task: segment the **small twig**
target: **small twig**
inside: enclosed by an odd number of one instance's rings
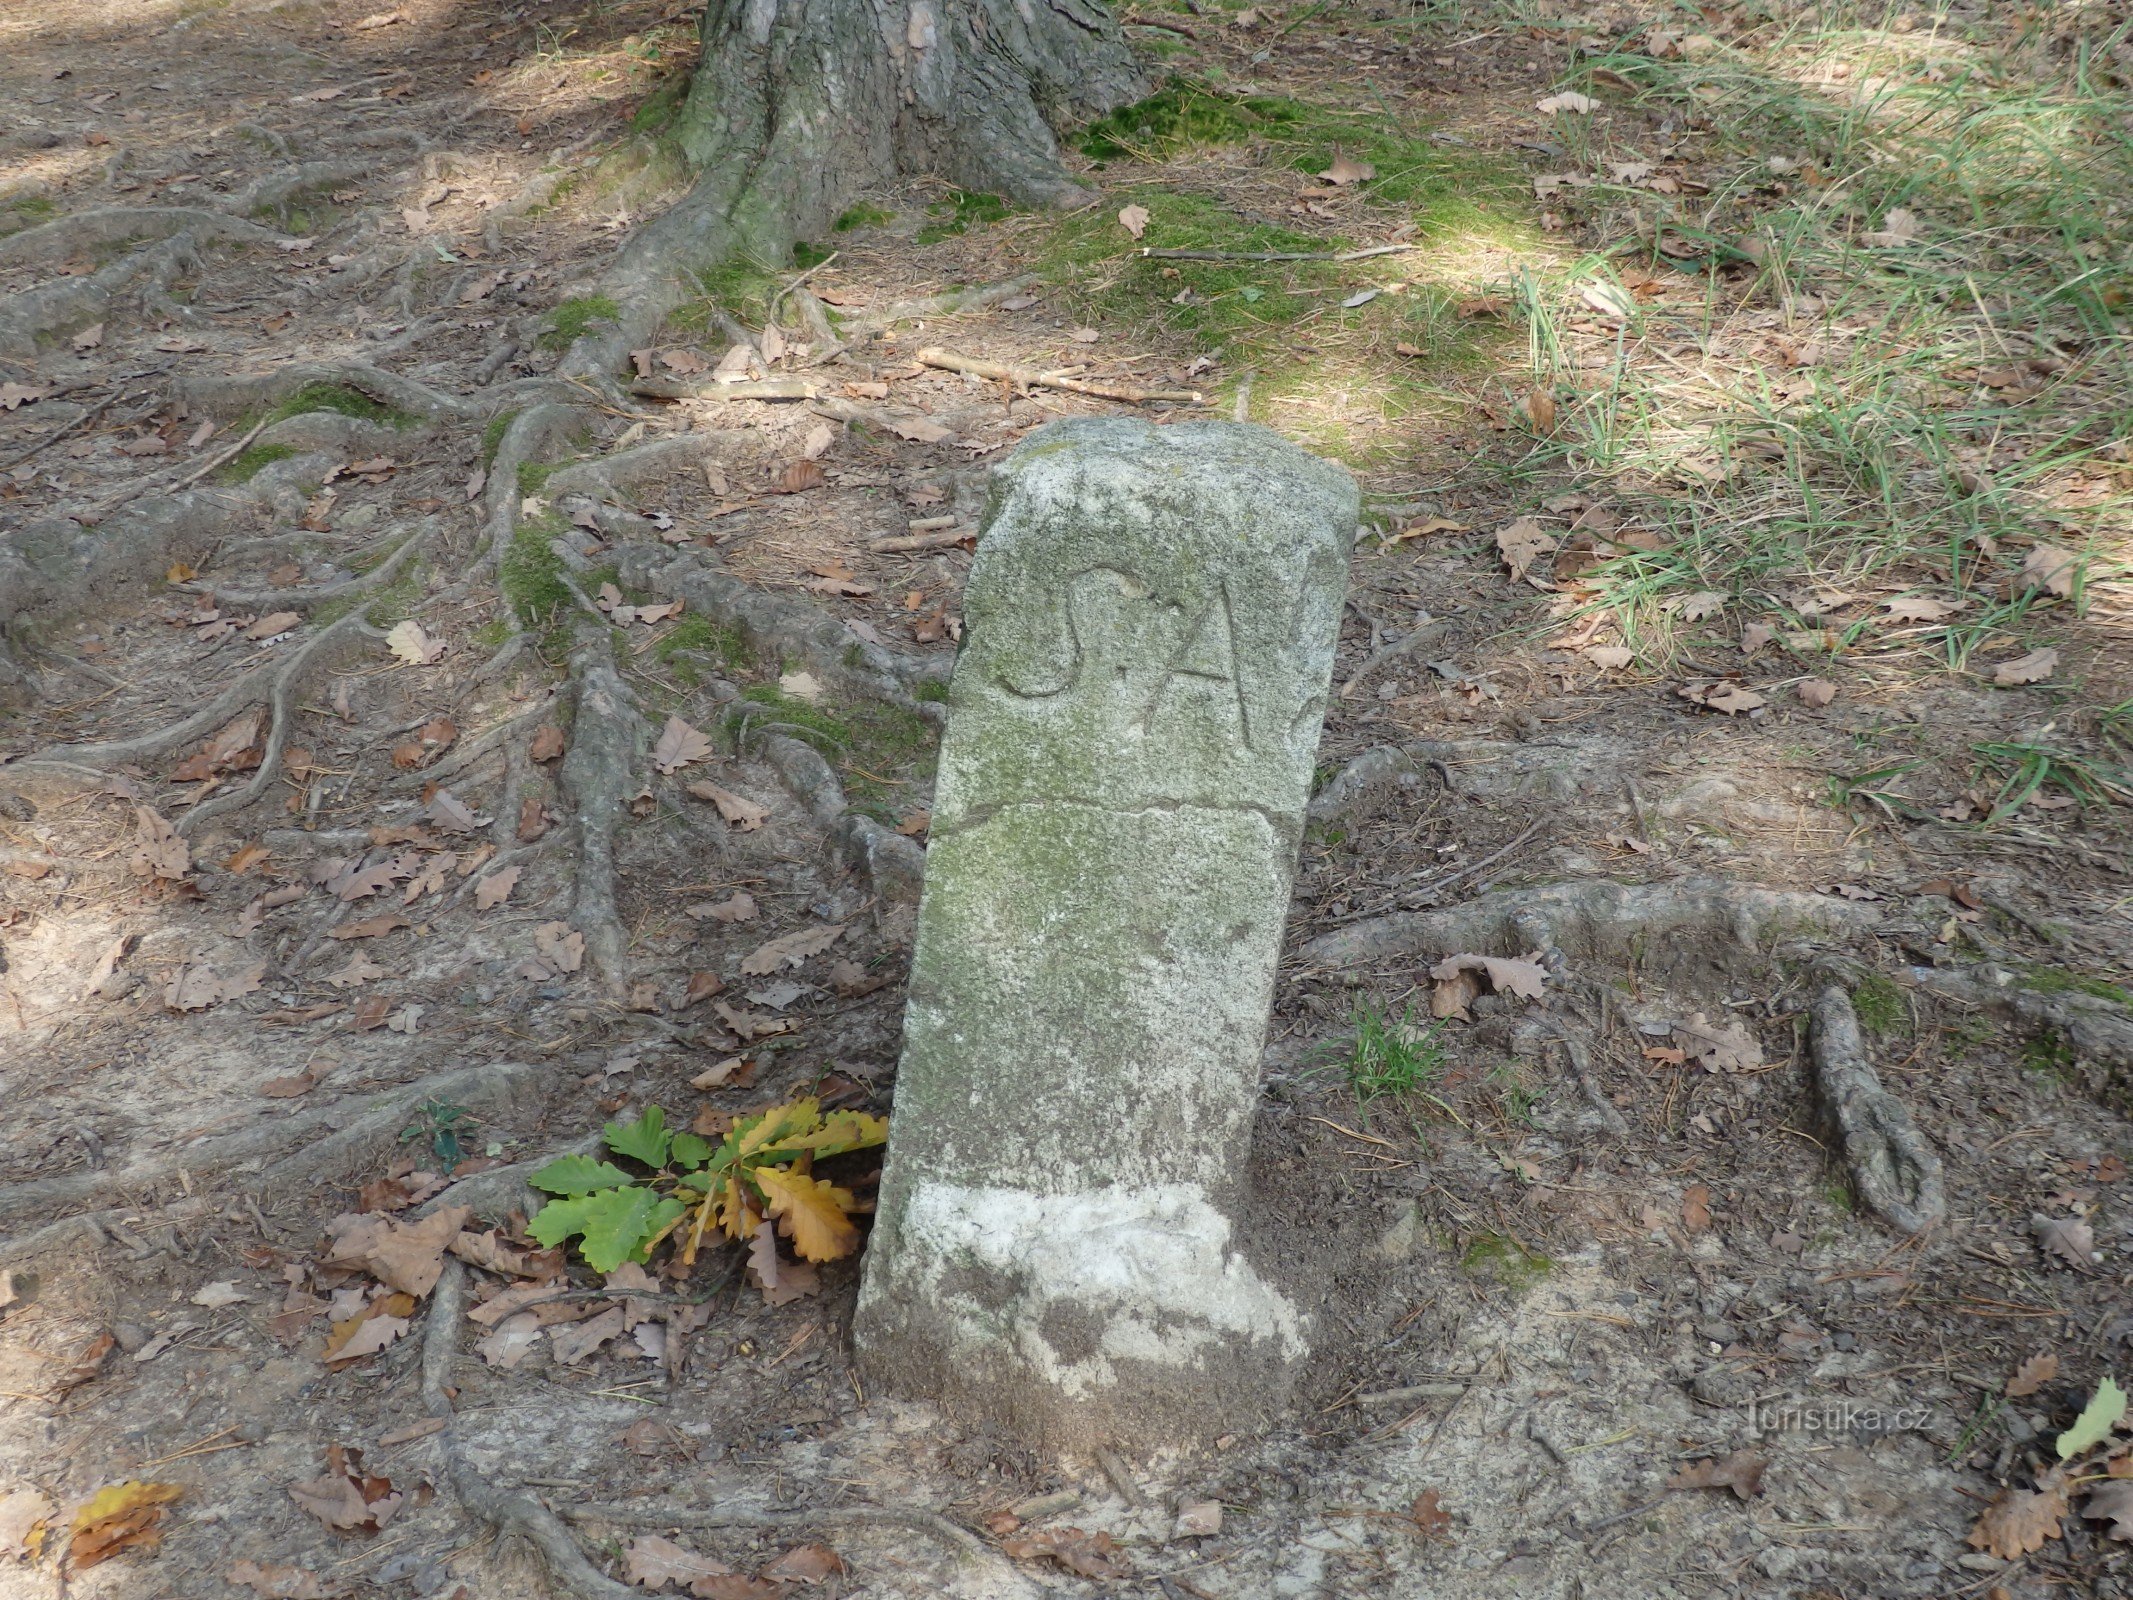
[[[112,394],[84,413],[53,431],[37,442],[4,461],[0,461],[0,471],[8,470],[30,459],[68,434],[93,421],[123,398],[131,399],[140,392],[125,393],[115,390]]]
[[[867,548],[871,553],[914,553],[949,548],[974,540],[978,531],[973,525],[964,525],[919,533],[883,537],[869,541]]]
[[[1172,22],[1137,16],[1129,16],[1120,18],[1121,26],[1138,27],[1171,32],[1196,41],[1200,38],[1195,30]]]
[[[1449,625],[1449,619],[1424,617],[1401,639],[1375,652],[1339,689],[1341,698],[1351,697],[1364,681],[1385,666],[1409,653],[1423,642],[1440,634]]]
[[[960,355],[934,346],[920,349],[914,358],[922,365],[1013,382],[1019,387],[1042,386],[1095,397],[1130,403],[1161,401],[1200,404],[1206,399],[1200,391],[1149,389],[1094,382]]]
[[[1416,250],[1419,246],[1412,244],[1390,244],[1342,252],[1300,252],[1266,251],[1252,252],[1144,247],[1135,253],[1144,258],[1181,260],[1271,262],[1309,261],[1346,262],[1373,257]]]
[[[813,400],[821,397],[828,390],[826,385],[805,378],[785,377],[756,381],[724,382],[713,376],[686,379],[645,378],[633,381],[629,392],[640,397],[668,400],[689,399],[789,401]]]
[[[767,313],[774,315],[778,303],[799,288],[813,275],[836,260],[840,252],[832,251],[829,255],[805,269],[772,296],[766,308]]]

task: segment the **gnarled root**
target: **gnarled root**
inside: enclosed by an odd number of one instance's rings
[[[644,744],[644,723],[632,694],[615,669],[606,627],[585,629],[570,662],[575,702],[573,738],[559,773],[560,786],[571,799],[578,823],[578,862],[572,923],[584,936],[595,969],[609,993],[618,997],[627,989],[629,939],[616,907],[615,833],[639,784],[635,769]]]
[[[1836,1146],[1857,1194],[1870,1210],[1906,1234],[1919,1234],[1943,1221],[1946,1212],[1942,1165],[1900,1101],[1884,1089],[1869,1059],[1852,1002],[1843,985],[1829,981],[1817,991],[1810,1009],[1812,1084],[1816,1105],[1835,1136]]]
[[[329,655],[330,650],[362,634],[377,635],[358,610],[349,612],[302,644],[276,672],[269,697],[270,726],[261,762],[244,788],[208,799],[192,807],[176,824],[177,833],[189,836],[211,817],[247,806],[257,800],[280,775],[291,726],[291,710],[295,692],[313,662]]]
[[[505,1103],[535,1075],[534,1067],[508,1062],[443,1073],[368,1095],[349,1097],[215,1139],[204,1140],[167,1155],[136,1160],[122,1168],[69,1173],[0,1188],[0,1224],[8,1224],[107,1194],[135,1195],[174,1176],[181,1166],[194,1172],[221,1172],[253,1157],[276,1152],[313,1133],[324,1134],[296,1153],[284,1155],[246,1185],[262,1198],[294,1185],[309,1190],[338,1179],[395,1142],[414,1108],[428,1099],[447,1099],[476,1110]],[[68,1217],[0,1242],[0,1260],[34,1255],[83,1231],[84,1218]]]
[[[469,1457],[460,1438],[450,1392],[451,1363],[456,1352],[465,1299],[465,1267],[449,1255],[432,1294],[422,1348],[421,1391],[426,1411],[447,1423],[439,1438],[450,1488],[466,1510],[504,1537],[523,1539],[540,1553],[554,1581],[575,1600],[641,1600],[642,1592],[608,1578],[592,1565],[562,1522],[533,1496],[493,1485]]]
[[[2133,1016],[2126,1008],[2100,996],[2074,991],[2052,992],[2026,986],[2022,975],[1987,961],[1965,970],[1915,967],[1906,976],[1919,987],[2004,1015],[2031,1035],[2050,1035],[2072,1052],[2076,1066],[2091,1078],[2090,1089],[2100,1101],[2133,1116]]]
[[[1696,876],[1669,883],[1634,885],[1585,881],[1495,891],[1459,905],[1428,911],[1394,913],[1335,930],[1308,941],[1300,961],[1359,983],[1373,964],[1469,951],[1508,951],[1518,940],[1517,914],[1533,910],[1581,960],[1648,958],[1665,941],[1705,943],[1715,939],[1766,952],[1779,941],[1815,938],[1840,941],[1877,929],[1882,919],[1872,907],[1830,897],[1767,889],[1714,876]]]
[[[618,568],[625,583],[686,603],[689,612],[736,629],[752,650],[766,659],[796,659],[821,681],[845,694],[887,703],[939,723],[945,710],[937,702],[917,700],[913,691],[918,684],[940,681],[942,664],[912,657],[860,639],[830,614],[807,602],[761,590],[687,552],[676,554],[655,546],[634,546],[620,553]]]

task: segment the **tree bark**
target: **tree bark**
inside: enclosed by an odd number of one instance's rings
[[[1057,132],[1136,98],[1146,88],[1115,20],[1096,0],[711,0],[702,23],[703,53],[677,126],[678,142],[697,180],[687,197],[629,242],[608,279],[630,322],[670,307],[687,274],[741,254],[769,264],[786,260],[794,240],[827,235],[838,216],[865,190],[904,174],[933,173],[963,188],[996,193],[1025,206],[1072,206],[1092,197],[1061,163]]]

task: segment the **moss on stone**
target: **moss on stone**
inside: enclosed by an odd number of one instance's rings
[[[269,424],[308,413],[332,412],[358,419],[403,428],[415,425],[421,419],[397,409],[351,386],[326,382],[312,382],[301,387],[270,410],[264,420]]]
[[[217,471],[217,481],[229,485],[239,485],[248,482],[266,467],[277,461],[290,458],[299,453],[294,447],[280,444],[256,444],[248,447]]]

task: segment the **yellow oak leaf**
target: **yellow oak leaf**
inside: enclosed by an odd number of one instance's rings
[[[854,1195],[827,1182],[780,1167],[766,1166],[755,1169],[750,1175],[765,1195],[768,1207],[802,1258],[817,1263],[838,1259],[857,1250],[859,1233],[845,1213],[854,1203]]]

